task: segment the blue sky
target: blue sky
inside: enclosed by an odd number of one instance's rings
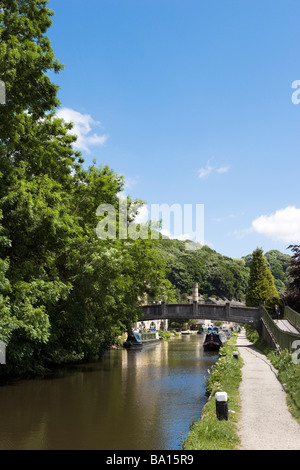
[[[60,86],[61,116],[74,122],[80,148],[88,166],[95,157],[98,164],[106,164],[126,178],[126,191],[134,198],[141,198],[150,204],[204,204],[205,218],[204,234],[206,243],[219,253],[236,258],[249,254],[258,246],[264,250],[277,249],[285,253],[291,253],[287,248],[290,243],[300,243],[299,157],[300,149],[300,105],[292,103],[293,82],[300,79],[299,42],[300,4],[297,0],[50,0],[49,5],[56,13],[48,33],[56,57],[67,66],[60,74],[51,77]]]

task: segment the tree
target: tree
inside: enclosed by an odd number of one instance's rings
[[[81,359],[101,353],[127,325],[136,320],[144,293],[157,296],[161,281],[165,279],[164,262],[156,251],[157,241],[147,240],[99,240],[95,232],[98,221],[97,208],[102,203],[113,204],[118,218],[118,197],[125,180],[106,166],[83,168],[83,159],[80,153],[74,151],[72,145],[77,138],[69,133],[72,125],[54,117],[58,106],[57,88],[47,76],[50,71],[58,72],[62,67],[55,58],[49,40],[45,34],[52,21],[53,12],[47,8],[47,0],[2,0],[0,12],[0,79],[6,83],[7,104],[1,108],[0,123],[0,339],[6,343],[7,367],[1,367],[0,373],[34,371],[48,364]],[[128,198],[127,204],[133,221],[138,203]],[[164,291],[174,294],[167,282]]]
[[[290,255],[284,254],[276,250],[272,250],[264,254],[268,264],[268,266],[274,277],[275,281],[275,285],[277,289],[280,293],[284,291],[288,285],[288,272],[290,264]]]
[[[48,341],[50,333],[49,317],[47,313],[47,302],[52,302],[65,295],[69,286],[54,275],[54,254],[56,250],[58,237],[68,225],[66,214],[62,209],[66,200],[59,182],[51,179],[50,161],[54,162],[58,152],[48,159],[42,151],[45,147],[40,138],[41,134],[54,149],[56,137],[63,136],[60,141],[65,150],[57,160],[62,161],[67,153],[72,154],[71,143],[75,139],[67,136],[67,128],[57,121],[52,123],[52,132],[42,132],[46,125],[53,119],[50,114],[58,104],[57,96],[57,88],[49,79],[46,72],[53,71],[57,72],[62,68],[55,58],[48,39],[44,34],[50,25],[52,12],[46,8],[46,1],[39,0],[30,2],[2,0],[0,14],[0,79],[6,83],[6,105],[1,107],[0,120],[0,209],[2,213],[0,255],[5,271],[8,287],[2,300],[5,306],[0,312],[1,336],[8,344],[7,352],[10,364],[14,364],[15,370],[22,364],[29,368],[34,367],[35,357],[43,344]],[[71,168],[66,169],[65,160],[60,166],[58,173],[71,175]]]
[[[11,140],[13,134],[15,137],[22,127],[23,112],[25,111],[36,119],[41,118],[50,111],[55,109],[59,104],[57,93],[58,87],[52,83],[47,74],[50,71],[59,72],[63,67],[54,56],[49,39],[45,34],[52,23],[51,17],[55,14],[47,6],[48,0],[33,0],[29,2],[24,0],[2,0],[0,14],[0,79],[5,82],[7,98],[6,105],[1,111],[2,118],[0,128],[1,138],[6,137],[6,142]]]
[[[290,263],[289,280],[289,284],[287,289],[283,297],[285,301],[290,307],[299,312],[300,312],[300,245],[291,245],[287,248],[291,249],[294,254],[291,258]]]
[[[289,283],[288,278],[288,273],[290,262],[290,256],[282,253],[277,250],[271,250],[264,254],[265,258],[267,262],[267,265],[274,277],[275,286],[280,294],[285,290]],[[243,257],[246,267],[250,268],[252,261],[252,254]]]
[[[275,285],[273,276],[267,265],[266,260],[261,249],[257,248],[252,254],[252,258],[249,281],[246,297],[246,305],[252,307],[256,307],[264,304],[271,313],[275,303],[280,304],[279,296]]]

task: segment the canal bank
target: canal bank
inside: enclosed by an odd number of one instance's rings
[[[239,386],[241,379],[241,374],[242,360],[239,355],[237,358],[233,354],[236,348],[237,333],[234,333],[230,339],[219,351],[219,359],[213,366],[210,371],[206,385],[207,393],[209,396],[208,400],[201,413],[201,419],[193,424],[186,439],[182,444],[182,450],[229,450],[236,449],[239,444],[239,437],[237,433],[237,426],[239,418],[240,404]],[[216,405],[214,397],[217,391],[226,391],[228,398],[228,420],[218,420],[216,413]]]
[[[183,450],[300,450],[300,424],[293,417],[288,408],[287,401],[287,393],[278,378],[277,371],[267,357],[260,351],[246,337],[244,329],[231,344],[227,344],[222,350],[218,361],[212,368],[211,376],[208,382],[208,389],[210,397],[202,412],[201,419],[193,425],[189,434],[183,445]],[[215,391],[226,391],[228,396],[228,420],[218,421],[216,414]],[[233,359],[233,355],[239,359]]]

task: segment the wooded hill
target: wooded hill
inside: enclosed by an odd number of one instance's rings
[[[252,256],[251,253],[240,259],[233,259],[222,255],[207,246],[201,247],[194,245],[194,249],[187,249],[188,247],[193,248],[193,243],[187,247],[186,242],[177,240],[163,239],[157,248],[163,259],[165,260],[168,272],[167,277],[176,290],[176,296],[177,300],[185,300],[187,295],[191,295],[193,282],[198,282],[199,286],[199,294],[205,297],[216,297],[230,299],[244,299],[246,294],[250,271]],[[291,257],[276,250],[272,250],[264,254],[267,264],[274,277],[276,287],[279,293],[284,291],[288,284],[288,273]]]

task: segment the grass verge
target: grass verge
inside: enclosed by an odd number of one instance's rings
[[[209,396],[208,401],[203,409],[200,420],[192,424],[188,435],[182,444],[182,450],[233,450],[238,448],[240,441],[237,432],[237,424],[239,420],[240,412],[240,404],[239,387],[241,380],[241,370],[243,362],[239,354],[237,359],[233,357],[233,353],[237,338],[237,334],[233,334],[229,341],[220,349],[219,358],[217,362],[212,368],[206,383],[207,395]],[[219,391],[227,392],[228,398],[229,417],[228,421],[225,420],[219,421],[216,416],[216,408],[214,394]]]

